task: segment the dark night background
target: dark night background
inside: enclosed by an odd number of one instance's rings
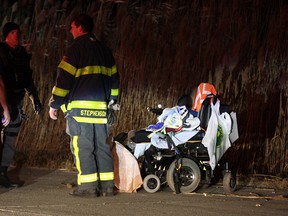
[[[68,31],[71,17],[80,12],[86,12],[95,19],[95,35],[113,50],[121,78],[120,100],[121,110],[117,113],[118,121],[112,128],[112,135],[138,128],[144,127],[155,122],[157,116],[147,113],[146,106],[156,106],[159,102],[165,107],[174,106],[178,98],[185,93],[190,93],[202,82],[213,83],[221,97],[222,102],[231,105],[238,118],[239,138],[227,153],[227,157],[240,174],[249,174],[254,173],[288,177],[288,146],[287,142],[288,126],[288,100],[288,3],[284,0],[201,0],[196,1],[186,0],[175,0],[96,1],[88,0],[80,1],[32,0],[6,1],[0,0],[0,21],[1,27],[8,21],[14,21],[20,25],[23,33],[23,43],[32,54],[31,63],[40,98],[45,107],[41,116],[34,115],[32,107],[27,98],[24,104],[24,109],[29,118],[24,122],[17,144],[17,156],[14,163],[21,165],[58,168],[72,166],[72,157],[69,147],[69,138],[65,131],[65,121],[62,114],[56,123],[48,118],[48,103],[56,76],[56,69],[65,48],[72,39]]]

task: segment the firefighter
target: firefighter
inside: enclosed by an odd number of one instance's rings
[[[119,87],[119,75],[117,71],[114,58],[110,49],[101,42],[96,39],[92,32],[94,24],[92,18],[86,14],[80,14],[72,21],[70,31],[74,39],[72,44],[66,51],[58,67],[58,72],[56,84],[52,90],[52,96],[49,103],[50,108],[49,113],[51,119],[56,120],[59,108],[64,112],[67,122],[67,127],[66,131],[71,140],[70,145],[76,167],[78,172],[77,179],[77,183],[78,187],[70,192],[71,195],[78,196],[113,196],[114,180],[114,171],[112,153],[106,141],[109,131],[107,123],[107,104],[111,101],[117,102]]]
[[[39,100],[32,76],[32,71],[30,67],[30,57],[23,46],[19,45],[19,41],[21,33],[18,25],[13,22],[9,22],[4,25],[2,34],[5,41],[0,43],[0,76],[2,77],[6,90],[6,95],[8,107],[10,113],[11,119],[10,123],[5,127],[1,127],[2,129],[3,137],[0,173],[0,185],[8,188],[18,186],[17,184],[11,183],[7,175],[7,171],[11,163],[12,163],[15,152],[15,143],[19,132],[22,119],[22,103],[26,92],[33,104],[33,108],[38,115],[42,109],[42,106]]]

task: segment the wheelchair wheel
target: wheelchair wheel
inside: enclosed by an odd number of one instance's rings
[[[192,160],[187,158],[183,158],[182,161],[182,165],[179,171],[177,172],[179,172],[178,177],[179,175],[180,188],[180,192],[183,193],[190,193],[194,191],[199,185],[201,178],[201,172],[199,166]],[[175,171],[176,161],[175,159],[170,166],[167,172],[167,183],[171,190],[175,192],[174,178],[176,170]],[[180,163],[181,159],[178,159],[178,163]]]
[[[235,191],[237,186],[236,181],[236,175],[234,175],[229,171],[225,173],[223,177],[223,187],[225,192],[227,193],[231,193]]]
[[[158,191],[160,189],[161,183],[159,177],[153,174],[150,174],[146,176],[143,181],[143,188],[144,188],[146,192],[150,193],[154,193]]]

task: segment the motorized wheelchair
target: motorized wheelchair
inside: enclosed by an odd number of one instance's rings
[[[153,193],[159,190],[162,185],[168,184],[171,190],[177,193],[190,193],[196,190],[200,185],[209,185],[215,176],[213,171],[221,172],[223,179],[223,187],[226,193],[232,193],[236,188],[236,173],[229,170],[228,164],[224,159],[218,162],[217,169],[213,170],[209,163],[210,160],[207,148],[202,144],[202,140],[205,135],[211,113],[211,102],[215,103],[217,99],[217,95],[209,95],[202,103],[202,105],[196,117],[200,119],[200,124],[197,133],[187,141],[181,144],[175,145],[172,138],[178,131],[167,128],[163,131],[159,133],[162,139],[166,140],[169,147],[166,149],[160,149],[152,145],[149,136],[152,132],[146,129],[132,130],[127,134],[128,138],[127,147],[133,154],[137,151],[137,147],[141,145],[142,147],[146,145],[144,154],[136,156],[138,160],[139,166],[143,180],[143,187],[148,193]],[[148,111],[160,115],[163,110],[162,108],[148,108]],[[230,113],[231,111],[229,107],[222,104],[220,107],[220,113],[225,112]]]

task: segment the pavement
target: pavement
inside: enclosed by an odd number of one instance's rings
[[[90,198],[74,197],[68,194],[75,182],[77,173],[74,171],[59,169],[25,168],[11,170],[9,175],[18,181],[23,186],[13,189],[7,189],[0,186],[0,215],[41,216],[62,216],[111,215],[171,215],[197,215],[201,216],[210,215],[251,215],[256,216],[271,215],[275,216],[280,215],[287,215],[288,205],[288,188],[283,188],[279,189],[266,186],[257,187],[257,185],[250,186],[240,185],[233,194],[225,194],[221,183],[205,188],[201,188],[190,194],[176,194],[171,191],[169,187],[164,187],[159,191],[155,193],[148,193],[142,188],[135,193],[119,193],[112,197],[104,197]]]

